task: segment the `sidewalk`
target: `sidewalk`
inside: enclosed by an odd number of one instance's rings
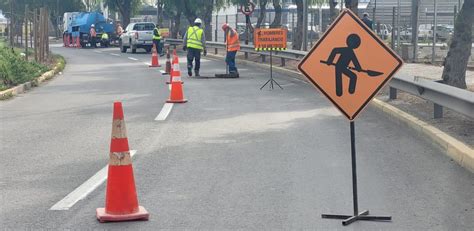
[[[436,80],[440,80],[443,78],[441,78],[444,66],[438,66],[426,64],[405,63],[402,67],[397,73],[396,75],[420,76],[430,79]],[[474,90],[474,71],[467,70],[466,73],[466,83],[470,88],[471,92],[472,91]]]

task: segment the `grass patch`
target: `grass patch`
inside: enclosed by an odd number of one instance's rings
[[[5,41],[0,41],[0,91],[5,90],[18,85],[35,79],[51,69],[48,66],[31,61],[26,61],[24,57],[20,55],[19,49],[14,49],[12,52],[12,49],[6,45]],[[63,64],[65,59],[62,59]]]

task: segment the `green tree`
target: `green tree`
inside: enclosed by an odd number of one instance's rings
[[[142,2],[141,0],[103,0],[104,5],[108,7],[112,10],[118,12],[122,17],[122,24],[125,26],[129,24],[130,23],[130,19],[133,15],[137,13],[140,6],[141,6]]]
[[[467,87],[465,79],[468,60],[471,53],[473,37],[472,38],[474,15],[474,0],[465,0],[463,5],[456,19],[454,27],[454,33],[445,62],[442,77],[445,84],[465,89]]]

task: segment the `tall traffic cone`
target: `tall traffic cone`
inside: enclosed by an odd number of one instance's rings
[[[183,85],[181,79],[181,75],[177,56],[175,56],[173,62],[173,67],[171,73],[171,88],[170,95],[169,99],[165,102],[170,103],[183,103],[187,102],[187,99],[184,99],[183,92]]]
[[[149,220],[149,213],[143,207],[138,205],[137,195],[136,192],[131,158],[128,143],[123,111],[121,102],[114,102],[114,107],[112,129],[112,136],[110,150],[106,196],[105,208],[97,208],[96,213],[97,219],[101,222],[116,221],[139,220]]]
[[[173,78],[177,76],[179,76],[181,84],[185,83],[181,80],[181,77],[179,63],[179,57],[177,54],[176,49],[174,49],[173,54],[173,61],[170,70],[170,77],[169,81],[166,82],[166,84],[170,84],[173,82]]]
[[[80,36],[76,37],[76,48],[81,48],[80,41],[80,37],[78,37]]]
[[[151,67],[161,67],[161,65],[159,63],[158,56],[155,44],[153,44],[152,55],[151,65],[148,66]]]

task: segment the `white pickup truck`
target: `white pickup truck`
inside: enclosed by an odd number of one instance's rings
[[[119,46],[122,53],[126,53],[127,49],[131,47],[132,53],[136,53],[136,48],[142,48],[146,50],[146,52],[151,52],[153,45],[153,29],[155,28],[155,24],[150,22],[139,22],[135,23],[131,23],[127,26],[122,34],[119,39]]]

